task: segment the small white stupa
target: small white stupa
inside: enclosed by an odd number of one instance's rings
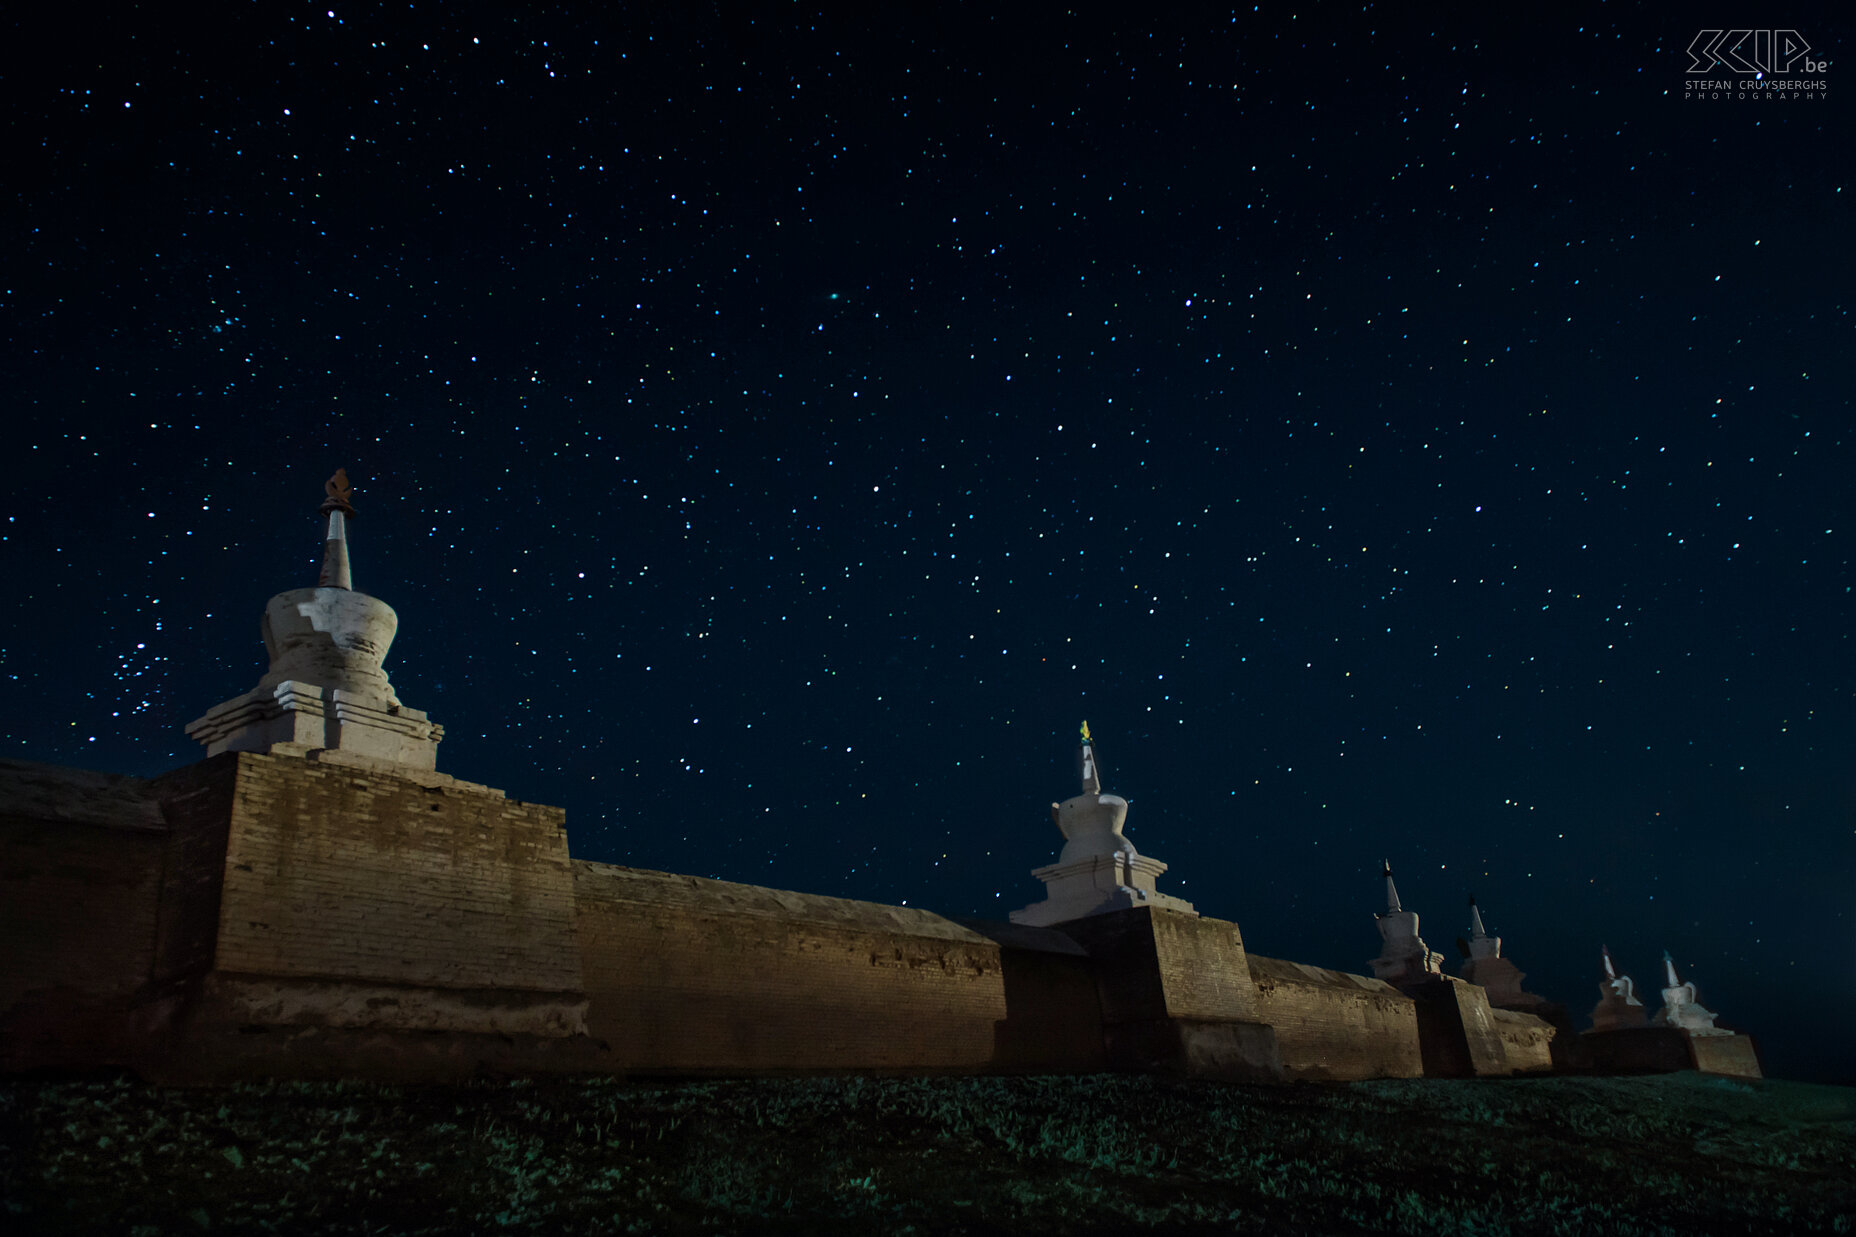
[[[229,751],[330,751],[432,772],[442,729],[421,712],[401,705],[382,666],[397,630],[397,614],[385,603],[353,589],[345,524],[354,514],[345,468],[324,484],[327,496],[320,508],[328,520],[319,585],[282,592],[268,602],[260,626],[270,659],[269,671],[252,690],[220,704],[186,727],[187,733],[206,747],[209,757]]]
[[[1032,871],[1046,886],[1046,899],[1010,913],[1011,922],[1044,927],[1122,909],[1150,907],[1197,915],[1192,903],[1157,891],[1156,881],[1169,865],[1139,853],[1122,832],[1129,805],[1125,799],[1105,792],[1086,720],[1081,727],[1080,753],[1082,793],[1050,808],[1051,817],[1066,839],[1057,863]]]
[[[1431,950],[1419,936],[1419,918],[1415,912],[1405,911],[1400,904],[1389,861],[1382,861],[1388,908],[1375,916],[1382,943],[1381,955],[1370,962],[1376,977],[1394,985],[1426,981],[1442,975],[1443,955]]]
[[[1459,942],[1467,957],[1459,972],[1461,978],[1485,988],[1491,1005],[1501,1008],[1529,1009],[1545,1003],[1542,997],[1523,991],[1522,984],[1525,976],[1512,961],[1501,954],[1502,939],[1488,933],[1473,893],[1469,898],[1470,925],[1468,940]]]
[[[1715,1026],[1716,1014],[1701,1006],[1697,1000],[1693,982],[1679,983],[1671,954],[1665,950],[1664,961],[1667,984],[1662,993],[1664,1003],[1651,1020],[1652,1025],[1678,1027],[1693,1036],[1731,1035],[1730,1031]]]
[[[1606,977],[1599,985],[1601,999],[1592,1012],[1593,1031],[1608,1031],[1646,1026],[1646,1012],[1640,1001],[1634,996],[1634,981],[1627,975],[1619,975],[1607,947],[1601,946],[1603,965]]]

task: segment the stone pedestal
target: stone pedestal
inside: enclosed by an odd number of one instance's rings
[[[1095,964],[1105,1044],[1111,1068],[1241,1081],[1281,1081],[1285,1076],[1274,1030],[1259,1018],[1257,996],[1238,926],[1233,923],[1150,907],[1092,915],[1066,923],[1060,931],[1084,947]]]
[[[165,812],[200,841],[187,867],[171,859],[155,947],[163,969],[141,1012],[148,1028],[146,1072],[165,1079],[207,1081],[259,1072],[285,1076],[466,1077],[478,1067],[534,1059],[582,1069],[598,1056],[586,1032],[586,998],[576,932],[574,890],[561,809],[512,801],[497,790],[344,752],[280,747],[269,755],[231,751],[192,767]]]
[[[1462,1077],[1503,1076],[1513,1072],[1485,994],[1478,986],[1435,973],[1424,980],[1404,984],[1401,989],[1416,1002],[1419,1037],[1425,1077]]]
[[[1589,1031],[1580,1037],[1592,1069],[1600,1073],[1628,1074],[1661,1073],[1694,1070],[1705,1073],[1754,1078],[1764,1077],[1750,1036],[1724,1032],[1699,1037],[1674,1026],[1641,1026]]]
[[[1131,844],[1127,850],[1106,855],[1092,855],[1035,869],[1032,874],[1047,885],[1046,899],[1010,913],[1011,922],[1035,926],[1047,926],[1112,911],[1146,906],[1196,915],[1192,903],[1157,891],[1156,878],[1168,869],[1166,864],[1134,852]]]

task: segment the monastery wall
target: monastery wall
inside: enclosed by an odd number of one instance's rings
[[[981,1071],[998,1058],[1009,1005],[1001,945],[972,928],[929,912],[581,861],[573,863],[591,1034],[608,1045],[615,1070],[680,1073],[832,1070]],[[1075,1007],[1094,996],[1059,942],[1026,949],[1040,933],[1021,929],[1017,952],[1035,964],[1019,967],[1019,997],[1052,996]],[[1058,960],[1040,967],[1035,955],[1052,952]]]
[[[0,760],[0,954],[0,1068],[127,1059],[124,1035],[128,1010],[151,976],[167,828],[151,784],[144,780]]]
[[[1492,1007],[1491,1016],[1494,1029],[1502,1045],[1508,1070],[1513,1073],[1549,1072],[1555,1068],[1552,1044],[1559,1032],[1554,1026],[1538,1016],[1524,1012]]]
[[[1048,927],[958,920],[923,911],[569,859],[562,813],[434,773],[384,768],[359,756],[229,752],[150,781],[0,761],[0,1044],[0,1066],[132,1064],[176,1081],[279,1076],[459,1077],[478,1070],[691,1074],[1153,1070],[1211,1077],[1345,1079],[1550,1069],[1552,1028],[1533,1014],[1489,1008],[1481,988],[1451,980],[1409,995],[1375,979],[1247,954],[1236,923],[1140,906]],[[1740,1072],[1745,1040],[1707,1042],[1719,1072]],[[1626,1068],[1669,1068],[1660,1061],[1616,1061]]]
[[[318,584],[273,595],[261,620],[270,666],[258,683],[187,725],[210,757],[151,781],[0,760],[0,1069],[127,1064],[166,1081],[226,1081],[257,1076],[447,1079],[481,1072],[651,1073],[1144,1071],[1236,1080],[1488,1075],[1543,1068],[1574,1057],[1538,1016],[1492,1009],[1483,987],[1440,976],[1386,870],[1385,950],[1375,968],[1402,985],[1247,954],[1237,924],[1202,916],[1154,884],[1166,866],[1126,842],[1127,800],[1105,791],[1087,722],[1080,729],[1080,793],[1052,808],[1064,845],[1058,862],[1035,869],[1047,896],[1003,924],[953,919],[923,911],[570,859],[563,812],[435,772],[442,727],[399,701],[383,668],[399,622],[388,604],[354,589],[347,537],[353,490],[341,469],[323,486],[324,556]],[[1757,1070],[1749,1044],[1634,1035],[1602,1041],[1619,1061],[1710,1058],[1721,1071]],[[1498,958],[1471,902],[1477,951],[1507,1002],[1524,998],[1514,966]]]
[[[1134,907],[1065,922],[1058,929],[1085,947],[1094,963],[1101,1003],[1103,1032],[1110,1065],[1118,1069],[1175,1073],[1249,1081],[1277,1080],[1283,1076],[1274,1033],[1259,1015],[1240,931],[1235,923],[1164,908]]]
[[[1376,979],[1253,954],[1247,955],[1248,971],[1256,987],[1256,1017],[1274,1027],[1285,1076],[1298,1080],[1351,1080],[1381,1077],[1418,1077],[1424,1074],[1415,1003],[1390,985]]]
[[[574,991],[581,985],[574,936],[573,894],[562,809],[507,800],[501,793],[431,774],[426,785],[412,777],[293,757],[240,752],[217,758],[237,761],[215,963],[220,972],[372,981],[451,988]]]
[[[164,947],[183,963],[171,1007],[150,1009],[150,1023],[180,1036],[169,1058],[293,1061],[283,1072],[339,1072],[340,1051],[295,1034],[306,1028],[560,1038],[582,1033],[585,1021],[563,811],[507,799],[499,792],[440,775],[348,756],[227,752],[191,768],[219,772],[210,785],[171,803],[218,827],[218,841],[200,855],[215,871],[175,898],[178,931],[163,934]],[[484,1048],[467,1040],[426,1046],[464,1063]],[[383,1071],[424,1066],[397,1049],[377,1055]]]
[[[1716,1036],[1691,1036],[1689,1041],[1691,1053],[1696,1069],[1706,1073],[1755,1078],[1763,1077],[1753,1038],[1742,1033]]]

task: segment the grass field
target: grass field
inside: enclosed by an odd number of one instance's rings
[[[1551,1234],[1846,1233],[1856,1231],[1856,1088],[1685,1076],[1233,1086],[1128,1076],[898,1079],[825,1078],[651,1083],[608,1081],[489,1082],[445,1088],[292,1082],[190,1091],[125,1079],[12,1082],[0,1087],[0,1227],[13,1234],[382,1233],[1268,1233]]]

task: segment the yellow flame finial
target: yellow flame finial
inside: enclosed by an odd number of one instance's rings
[[[1088,743],[1092,741],[1088,723],[1084,720],[1081,726],[1081,738],[1084,743]]]

